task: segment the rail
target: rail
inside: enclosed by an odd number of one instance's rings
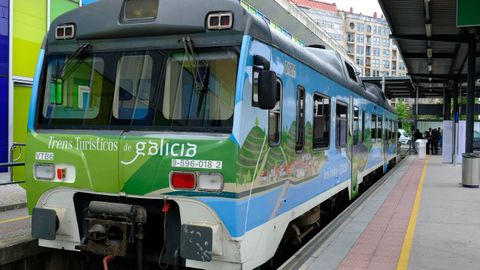
[[[4,167],[10,168],[9,171],[9,181],[5,183],[0,183],[0,186],[10,185],[14,184],[25,183],[25,181],[15,181],[12,167],[18,167],[25,166],[25,162],[18,162],[23,156],[24,152],[23,148],[27,145],[23,143],[13,143],[11,147],[10,148],[10,161],[7,163],[0,163],[0,168],[6,168]],[[14,157],[15,149],[19,148],[19,152],[18,156]]]

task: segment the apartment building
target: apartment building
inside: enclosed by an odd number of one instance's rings
[[[360,72],[362,76],[405,76],[407,72],[396,45],[394,41],[389,38],[390,30],[386,19],[381,16],[379,18],[375,12],[372,16],[355,13],[353,9],[346,11],[342,11],[338,10],[336,5],[313,0],[290,0],[315,21],[320,27],[324,28],[329,35],[343,46],[347,51],[352,60],[361,67]]]

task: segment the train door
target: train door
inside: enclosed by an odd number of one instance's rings
[[[359,165],[358,158],[358,154],[356,150],[359,143],[359,107],[355,106],[353,97],[350,97],[350,115],[349,119],[351,119],[349,124],[350,136],[349,141],[351,141],[349,152],[350,152],[351,170],[351,198],[355,197],[358,193],[358,188],[359,184],[358,178],[359,170],[358,163]]]
[[[379,120],[379,133],[378,135],[381,141],[382,148],[383,166],[383,172],[385,173],[387,168],[388,160],[387,150],[388,148],[388,141],[386,135],[386,131],[387,119],[384,117],[386,116],[383,111],[380,115]]]

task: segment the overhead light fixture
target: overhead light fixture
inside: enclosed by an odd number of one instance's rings
[[[432,78],[430,76],[428,79],[430,83],[432,82]]]
[[[432,58],[433,56],[433,52],[432,48],[427,48],[427,56],[428,58]]]
[[[426,23],[425,26],[426,32],[426,36],[430,38],[432,35],[432,24],[430,23]]]
[[[428,72],[432,72],[432,66],[430,63],[428,66]]]

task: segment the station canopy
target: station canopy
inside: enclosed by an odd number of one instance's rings
[[[442,97],[445,91],[452,91],[454,82],[458,82],[461,86],[459,94],[465,96],[466,90],[468,54],[468,44],[473,39],[477,39],[476,56],[480,57],[478,35],[475,27],[457,27],[457,1],[465,0],[378,0],[391,29],[391,36],[397,43],[415,89],[415,95],[408,91],[395,91],[395,88],[391,88],[390,95],[388,85],[391,80],[387,79],[386,95],[392,97],[415,97],[418,89],[418,97]],[[480,96],[480,80],[476,81],[476,97]],[[477,78],[480,71],[480,63],[476,61]]]

